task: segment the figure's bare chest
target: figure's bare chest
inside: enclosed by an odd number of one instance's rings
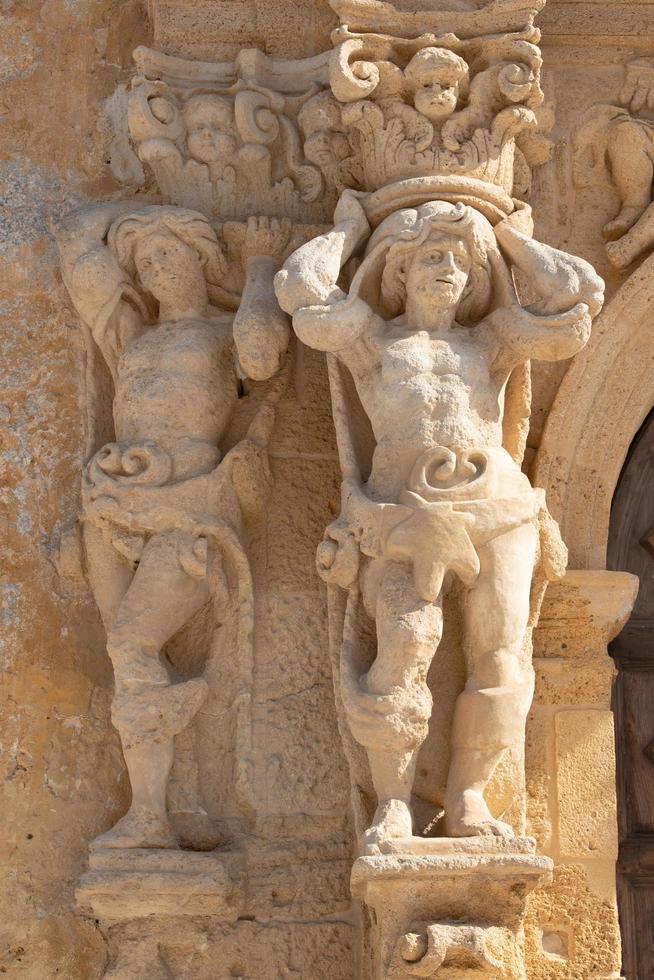
[[[176,374],[187,372],[193,375],[213,374],[217,367],[226,359],[231,361],[233,349],[232,333],[230,325],[199,320],[180,323],[161,324],[147,331],[134,341],[124,353],[119,364],[119,375],[124,376],[143,373],[164,375],[173,370]]]
[[[466,337],[462,330],[460,337],[455,334],[444,337],[434,336],[425,330],[409,334],[399,334],[378,338],[377,342],[381,363],[382,380],[384,384],[409,384],[419,379],[435,381],[439,378],[456,378],[472,386],[488,383],[489,373],[488,355],[481,345]]]

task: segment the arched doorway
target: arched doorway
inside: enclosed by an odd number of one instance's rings
[[[631,446],[615,491],[610,517],[607,562],[608,569],[632,572],[640,578],[640,589],[630,620],[610,647],[619,671],[614,691],[614,707],[616,726],[618,812],[620,847],[617,873],[620,916],[623,945],[623,970],[627,980],[654,980],[654,409],[646,419]]]

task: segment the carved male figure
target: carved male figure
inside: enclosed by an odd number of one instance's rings
[[[467,683],[456,704],[451,741],[451,762],[444,804],[447,835],[511,835],[512,828],[491,816],[483,793],[503,753],[521,738],[533,690],[532,669],[522,650],[528,620],[531,577],[539,546],[539,518],[546,509],[542,492],[534,489],[502,444],[504,394],[510,372],[530,358],[553,360],[571,357],[588,341],[592,317],[601,305],[603,284],[588,264],[529,240],[506,226],[495,229],[473,208],[436,201],[394,212],[371,235],[362,207],[351,192],[345,192],[337,208],[335,228],[294,252],[275,280],[280,305],[293,315],[293,327],[304,344],[331,353],[350,372],[376,441],[370,474],[364,486],[350,476],[343,483],[343,509],[318,554],[325,574],[361,591],[366,610],[376,624],[377,655],[365,677],[350,676],[345,662],[342,675],[343,701],[353,735],[366,749],[379,805],[366,841],[373,848],[388,838],[408,838],[412,833],[410,801],[418,751],[426,736],[432,705],[426,676],[443,630],[442,597],[456,575],[467,589],[465,604]],[[510,261],[526,272],[543,299],[540,316],[520,307],[500,245]],[[347,295],[336,284],[343,264],[368,239],[367,248]]]
[[[211,565],[220,576],[220,558],[212,538],[222,526],[238,527],[238,510],[226,457],[221,464],[220,444],[238,397],[238,377],[269,378],[278,370],[288,342],[288,327],[273,298],[272,277],[288,239],[288,227],[254,218],[248,226],[244,249],[248,277],[238,317],[210,305],[210,294],[219,307],[238,300],[222,289],[226,261],[213,229],[201,214],[174,207],[148,207],[136,212],[123,205],[102,205],[69,215],[59,230],[65,281],[113,376],[115,441],[97,452],[86,466],[83,489],[83,533],[90,582],[107,632],[107,647],[114,669],[116,687],[111,716],[120,734],[132,789],[130,811],[95,844],[110,847],[176,847],[166,811],[166,788],[173,757],[173,736],[188,724],[206,696],[206,682],[199,678],[173,685],[159,654],[164,644],[209,600]]]

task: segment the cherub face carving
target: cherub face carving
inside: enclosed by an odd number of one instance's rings
[[[224,167],[230,164],[235,156],[237,147],[234,135],[234,116],[232,107],[227,100],[212,96],[194,96],[186,105],[183,113],[187,131],[187,146],[192,157],[201,162],[215,166]]]
[[[340,107],[329,91],[324,91],[310,99],[302,108],[298,116],[298,121],[304,140],[304,154],[309,161],[315,164],[326,173],[335,173],[338,163],[351,154],[351,148],[343,130],[340,113]]]
[[[442,123],[455,112],[459,98],[467,87],[468,67],[462,59],[451,51],[439,48],[424,48],[413,57],[404,72],[412,92],[414,105],[418,111],[433,123]]]

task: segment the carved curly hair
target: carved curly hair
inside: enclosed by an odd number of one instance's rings
[[[135,249],[138,242],[146,235],[163,230],[173,235],[196,251],[208,286],[220,287],[226,275],[226,263],[221,246],[212,227],[201,213],[182,208],[153,205],[121,217],[112,224],[107,237],[107,244],[116,257],[120,265],[138,283],[138,275],[135,262]]]

